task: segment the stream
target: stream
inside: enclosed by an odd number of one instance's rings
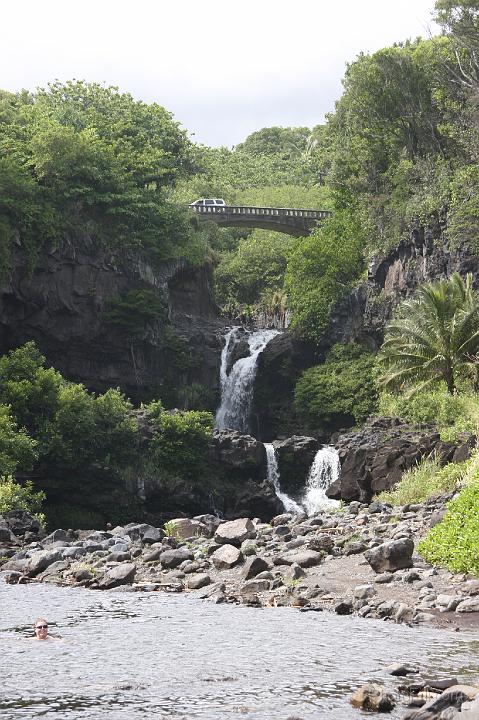
[[[172,595],[164,593],[99,592],[41,584],[7,586],[0,577],[0,632],[2,692],[0,698],[0,717],[4,720],[39,718],[69,720],[177,718],[272,720],[311,719],[345,720],[365,718],[348,704],[349,693],[368,680],[396,686],[383,668],[393,662],[415,663],[435,677],[455,673],[462,682],[478,680],[479,633],[460,634],[424,627],[408,627],[326,613],[303,613],[291,608],[262,609],[214,604],[198,600],[192,595]],[[63,642],[29,642],[33,621],[43,615],[50,623],[50,633],[63,636]],[[387,717],[402,718],[405,708],[399,706]]]

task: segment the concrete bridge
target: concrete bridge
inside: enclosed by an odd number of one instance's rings
[[[294,209],[246,206],[208,205],[191,205],[190,209],[203,218],[214,221],[221,226],[229,227],[240,226],[273,230],[299,237],[309,235],[319,222],[331,215],[330,211],[322,210]]]

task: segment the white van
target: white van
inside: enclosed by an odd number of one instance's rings
[[[200,199],[189,204],[190,207],[197,206],[225,206],[226,204],[224,199],[212,198],[207,199]]]

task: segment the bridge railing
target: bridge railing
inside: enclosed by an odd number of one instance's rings
[[[298,217],[317,220],[326,218],[331,215],[331,211],[321,210],[300,209],[245,206],[229,206],[223,205],[211,206],[191,205],[190,209],[199,214],[247,215],[256,216],[283,217]]]

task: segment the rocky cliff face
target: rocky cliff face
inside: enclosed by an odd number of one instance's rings
[[[214,391],[218,388],[219,366],[223,329],[210,289],[210,271],[209,267],[191,268],[182,260],[165,262],[154,268],[145,257],[131,254],[118,258],[96,250],[86,238],[81,248],[65,245],[61,248],[49,248],[41,254],[34,269],[30,271],[24,251],[19,245],[13,249],[10,274],[0,287],[0,354],[31,339],[35,340],[50,364],[70,379],[84,383],[91,390],[102,391],[111,386],[119,386],[130,396],[137,399],[153,395],[163,397],[174,390],[196,383]],[[138,316],[134,327],[111,321],[111,307],[126,301],[136,293],[145,292],[162,310],[158,317]],[[214,407],[215,397],[210,400]]]
[[[418,227],[397,246],[388,253],[374,258],[369,267],[367,282],[352,291],[338,306],[333,314],[326,344],[355,341],[364,343],[377,350],[381,343],[385,324],[390,318],[397,303],[410,296],[420,284],[448,277],[456,271],[464,277],[467,273],[471,272],[479,283],[479,270],[478,259],[465,244],[454,248],[450,247],[444,235],[443,226],[437,225],[429,228]]]

